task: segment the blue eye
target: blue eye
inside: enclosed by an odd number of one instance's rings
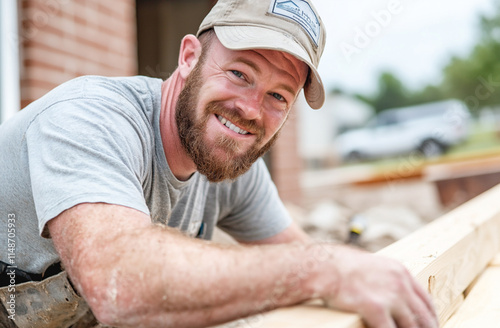
[[[235,70],[231,70],[232,73],[239,78],[243,78],[243,73],[242,73],[239,71]]]
[[[272,93],[271,95],[277,99],[277,100],[281,101],[285,101],[285,98],[281,95],[277,93]]]

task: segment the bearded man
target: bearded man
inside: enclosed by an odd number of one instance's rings
[[[311,108],[320,108],[324,101],[324,90],[317,68],[326,41],[323,23],[310,0],[219,0],[200,26],[197,36],[188,35],[182,40],[177,69],[167,81],[143,77],[113,78],[86,76],[65,83],[30,105],[0,127],[0,157],[1,177],[0,218],[2,226],[12,224],[16,230],[16,267],[6,252],[1,252],[2,278],[0,317],[5,327],[35,327],[50,323],[55,327],[84,327],[87,313],[92,313],[103,324],[128,327],[205,327],[268,310],[319,298],[336,308],[360,313],[370,327],[438,327],[430,298],[399,263],[344,246],[314,242],[290,219],[260,157],[273,145],[301,89]],[[220,245],[209,242],[217,225],[239,241],[240,245]],[[17,316],[12,321],[8,298],[12,279],[16,290]],[[2,250],[9,249],[8,240],[1,238]]]

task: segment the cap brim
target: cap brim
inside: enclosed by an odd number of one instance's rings
[[[311,108],[316,109],[321,108],[325,100],[325,91],[320,77],[315,67],[312,63],[306,50],[301,47],[299,43],[281,33],[281,32],[255,26],[215,26],[214,29],[218,38],[224,47],[234,50],[265,49],[281,51],[291,54],[308,65],[310,69],[310,74],[309,79],[304,87],[304,94],[307,102]]]

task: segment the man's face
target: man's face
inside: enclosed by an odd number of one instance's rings
[[[189,76],[178,100],[176,111],[176,122],[182,144],[201,174],[205,175],[209,181],[216,182],[237,177],[247,171],[256,160],[269,150],[276,138],[288,115],[290,109],[306,79],[308,71],[307,66],[293,56],[280,52],[268,50],[232,51],[222,46],[215,36],[209,51],[204,54]]]

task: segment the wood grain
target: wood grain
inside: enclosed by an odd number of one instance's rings
[[[498,328],[500,324],[500,266],[489,266],[480,277],[460,308],[447,322],[442,328]]]
[[[454,312],[464,303],[463,293],[466,289],[490,262],[499,264],[499,257],[494,258],[500,249],[500,186],[497,186],[475,198],[406,237],[378,252],[378,254],[400,260],[416,278],[419,283],[429,291],[433,298],[441,324],[445,323]],[[358,315],[342,313],[315,306],[302,306],[280,309],[239,321],[242,325],[227,325],[222,327],[296,328],[302,327],[315,328],[360,328],[364,327]],[[253,320],[254,324],[245,323],[245,320]],[[479,324],[473,327],[489,327]],[[499,275],[496,279],[500,282]],[[447,326],[455,328],[459,326]]]
[[[365,328],[358,315],[349,313],[337,312],[321,306],[309,305],[301,305],[299,306],[289,307],[242,319],[222,325],[216,326],[210,328],[261,328],[265,327],[280,328],[302,328],[306,327],[325,328]]]
[[[492,266],[500,266],[500,253],[498,253],[490,263],[489,265]]]
[[[498,206],[498,200],[500,196],[500,186],[497,186],[452,211],[405,238],[385,248],[378,253],[400,260],[410,270],[421,284],[427,288],[433,298],[441,323],[446,322],[453,310],[457,300],[471,282],[479,275],[500,250],[500,206]]]

